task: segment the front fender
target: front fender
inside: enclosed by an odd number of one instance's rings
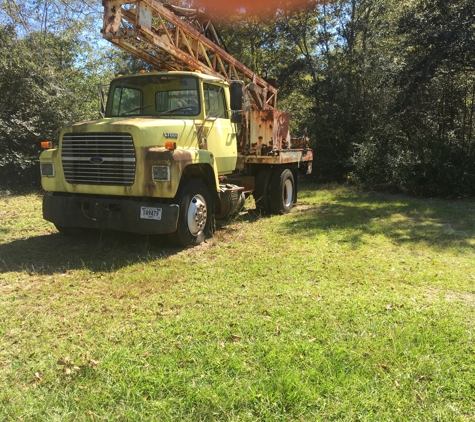
[[[213,169],[215,186],[219,186],[214,159],[211,153],[205,150],[193,149],[182,149],[168,150],[163,147],[144,147],[143,155],[144,159],[144,171],[137,175],[135,183],[144,187],[144,196],[151,197],[173,198],[176,194],[181,180],[184,173],[189,171],[189,166],[200,165],[208,165]],[[170,170],[170,180],[158,181],[153,180],[153,165],[169,166]],[[138,179],[143,178],[143,180]]]

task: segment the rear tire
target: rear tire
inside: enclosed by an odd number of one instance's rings
[[[177,229],[176,231],[168,235],[169,240],[175,245],[184,247],[200,245],[210,234],[210,230],[212,218],[211,196],[207,187],[201,180],[187,180],[179,189],[177,196],[177,203],[179,206],[179,213]]]
[[[257,175],[253,195],[257,209],[265,212],[270,214],[271,210],[269,200],[269,188],[272,175],[273,174],[272,169],[267,168],[260,171]]]
[[[269,200],[271,211],[275,214],[282,214],[290,212],[294,204],[295,192],[295,180],[292,171],[288,169],[279,169],[274,171],[270,184],[269,191]]]

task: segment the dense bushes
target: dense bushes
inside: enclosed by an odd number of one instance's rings
[[[472,1],[466,0],[403,3],[380,0],[352,0],[326,4],[315,8],[314,32],[302,29],[302,20],[297,17],[287,18],[281,29],[288,32],[297,44],[296,56],[304,63],[300,68],[312,81],[312,87],[301,92],[308,102],[306,118],[315,153],[314,174],[317,180],[348,180],[369,188],[381,188],[424,195],[461,196],[475,194],[475,49],[475,18]],[[287,98],[292,98],[300,87],[295,82],[295,60],[281,70],[282,91]]]

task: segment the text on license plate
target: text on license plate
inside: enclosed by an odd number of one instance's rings
[[[141,209],[140,218],[142,219],[161,220],[162,213],[162,209],[161,208],[151,207],[146,207],[142,206]]]

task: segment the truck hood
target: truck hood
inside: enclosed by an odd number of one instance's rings
[[[195,122],[194,120],[177,119],[167,119],[118,117],[116,118],[106,118],[94,121],[87,121],[76,123],[70,126],[63,128],[61,132],[61,140],[65,133],[111,133],[118,132],[131,134],[136,145],[138,144],[143,147],[152,146],[163,146],[166,141],[175,141],[179,147],[192,148],[197,146],[197,140]]]

